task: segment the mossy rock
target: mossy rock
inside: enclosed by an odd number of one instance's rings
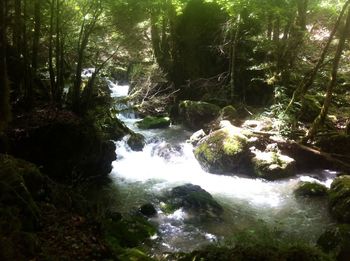
[[[248,144],[248,139],[246,136],[239,132],[239,128],[235,128],[225,127],[212,133],[203,139],[194,151],[195,156],[202,168],[209,172],[216,174],[228,174],[237,171],[241,171],[243,166],[248,166],[251,155]]]
[[[321,105],[320,103],[315,96],[309,95],[305,95],[304,99],[303,99],[301,108],[300,113],[299,119],[302,121],[307,122],[312,122],[319,114],[321,109]]]
[[[206,124],[207,124],[214,120],[219,116],[220,108],[216,105],[205,102],[197,101],[192,101],[186,100],[179,103],[179,114],[181,121],[184,125],[192,130],[196,130],[204,128]]]
[[[287,156],[281,154],[277,152],[264,152],[256,151],[255,156],[252,160],[254,171],[256,176],[262,178],[269,180],[275,180],[285,178],[291,176],[295,174],[295,160]]]
[[[128,137],[127,143],[132,150],[135,151],[142,151],[146,143],[145,138],[142,134],[136,133],[132,133],[129,138]]]
[[[148,116],[141,120],[142,121],[137,122],[137,126],[141,129],[157,129],[168,128],[170,125],[170,118],[168,117],[158,117]]]
[[[233,122],[237,119],[238,115],[237,110],[231,105],[230,105],[221,109],[219,118],[221,119],[219,120],[227,120],[231,122]]]
[[[331,185],[331,187],[329,191],[329,201],[330,211],[331,215],[341,222],[350,223],[350,176],[342,176],[337,178],[336,178]]]
[[[301,182],[298,186],[294,191],[294,194],[297,196],[308,197],[320,197],[327,196],[328,190],[329,189],[325,186],[319,183],[315,182]]]
[[[176,210],[181,208],[193,216],[194,218],[198,218],[199,220],[212,219],[216,219],[220,217],[223,212],[223,209],[221,205],[217,203],[210,193],[209,193],[197,185],[186,184],[174,188],[166,194],[166,206],[167,212],[172,212]]]
[[[327,229],[318,239],[317,244],[323,251],[327,253],[331,253],[337,260],[345,261],[350,260],[350,225],[346,224],[338,224],[340,225],[335,225]]]
[[[322,150],[327,152],[332,153],[347,155],[350,155],[350,135],[344,134],[338,134],[336,135],[321,137],[317,144]]]
[[[130,248],[128,249],[124,249],[122,254],[119,254],[118,256],[118,260],[123,261],[156,261],[156,260],[150,257],[145,253],[141,250],[137,248]]]
[[[115,220],[111,218],[109,218],[103,221],[103,230],[105,231],[107,242],[110,242],[110,244],[116,244],[122,247],[136,247],[140,245],[156,233],[156,228],[145,218],[141,216],[131,216],[133,217],[124,218],[124,217],[119,220]]]
[[[17,223],[18,221],[16,217],[26,217],[25,219],[20,218],[20,227],[19,229],[27,231],[33,231],[38,226],[39,210],[33,198],[39,199],[44,192],[46,179],[42,175],[38,169],[34,164],[6,155],[0,154],[0,191],[2,191],[0,198],[0,203],[3,207],[2,211],[6,213],[6,209],[10,211],[11,220]]]

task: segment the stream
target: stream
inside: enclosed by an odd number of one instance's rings
[[[167,129],[141,130],[136,127],[135,123],[139,120],[129,113],[117,116],[131,129],[146,136],[147,144],[141,152],[132,151],[123,139],[116,143],[117,160],[113,164],[111,175],[116,198],[120,199],[116,204],[116,210],[123,214],[127,214],[138,209],[142,205],[146,203],[152,203],[156,206],[158,213],[157,217],[150,219],[158,228],[158,234],[152,240],[150,252],[154,254],[170,251],[191,251],[210,242],[218,242],[222,240],[228,240],[240,233],[249,231],[253,233],[266,229],[283,240],[301,241],[314,244],[319,236],[332,221],[327,210],[327,203],[325,199],[301,199],[294,196],[293,192],[299,181],[314,181],[322,183],[329,187],[336,174],[329,170],[318,170],[311,173],[300,173],[294,177],[274,182],[244,177],[238,173],[232,173],[232,176],[217,175],[205,172],[194,157],[192,145],[185,142],[193,134],[180,126],[174,125]],[[181,209],[172,214],[166,214],[161,211],[159,198],[166,191],[172,188],[187,183],[198,185],[210,193],[224,209],[224,215],[222,221],[208,222],[188,222],[186,215]],[[128,86],[120,86],[108,81],[113,97],[117,98],[128,95]]]

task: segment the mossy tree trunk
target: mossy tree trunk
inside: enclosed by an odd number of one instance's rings
[[[336,52],[334,57],[331,75],[330,77],[330,81],[328,85],[325,99],[319,115],[314,121],[312,125],[308,131],[306,136],[303,141],[305,141],[313,139],[317,132],[320,126],[323,125],[326,117],[332,100],[333,92],[337,82],[337,77],[339,64],[349,30],[350,26],[350,8],[348,8],[348,12],[345,25],[341,33],[339,41]]]
[[[9,93],[9,86],[7,78],[7,73],[6,52],[7,43],[6,34],[7,28],[6,24],[7,10],[7,0],[1,0],[0,3],[0,133],[6,127],[11,115]]]

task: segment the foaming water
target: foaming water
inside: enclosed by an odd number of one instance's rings
[[[126,212],[137,208],[143,203],[152,202],[159,206],[160,196],[167,190],[175,186],[190,183],[200,186],[211,194],[225,208],[223,221],[203,224],[190,222],[186,222],[186,214],[180,210],[171,215],[165,215],[158,206],[158,217],[152,220],[159,226],[159,236],[155,241],[155,251],[190,251],[201,245],[224,238],[228,238],[238,232],[248,229],[254,229],[263,225],[274,231],[279,230],[284,237],[302,239],[309,242],[315,242],[317,238],[331,221],[328,215],[326,202],[322,199],[318,200],[298,199],[292,194],[299,181],[313,181],[322,183],[329,186],[336,173],[329,171],[324,171],[312,173],[304,173],[292,178],[273,182],[246,177],[236,173],[229,176],[211,174],[203,171],[193,154],[193,147],[185,141],[191,134],[178,126],[172,126],[166,130],[139,131],[135,125],[136,119],[125,119],[126,124],[135,131],[140,132],[147,138],[147,146],[140,152],[131,151],[124,140],[117,143],[117,159],[113,164],[112,176],[115,178],[124,199],[119,211]],[[321,176],[323,181],[318,181]]]
[[[108,86],[111,91],[111,97],[113,98],[124,97],[128,95],[130,85],[119,85],[118,82],[114,83],[111,80],[107,79],[106,80]]]

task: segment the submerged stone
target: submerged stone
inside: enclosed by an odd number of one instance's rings
[[[329,199],[330,211],[333,217],[342,222],[349,223],[350,223],[350,176],[343,176],[336,178],[331,185],[331,187],[329,191]]]
[[[168,117],[158,117],[148,116],[141,120],[142,121],[137,122],[137,126],[142,129],[151,129],[166,128],[170,126],[170,118]]]
[[[150,203],[147,203],[143,205],[140,208],[140,212],[144,215],[148,217],[152,217],[156,215],[157,215],[157,211],[154,206],[154,205]]]

